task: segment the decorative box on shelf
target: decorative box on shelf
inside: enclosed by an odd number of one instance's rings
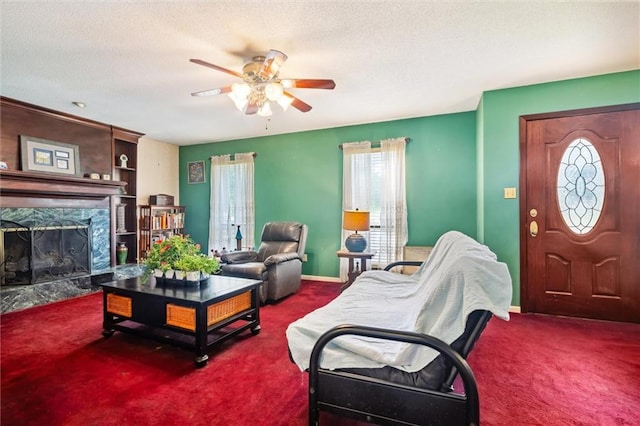
[[[158,195],[153,195],[149,196],[149,205],[166,206],[170,206],[174,205],[174,196],[166,194],[156,194]]]

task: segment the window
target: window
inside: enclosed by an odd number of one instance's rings
[[[605,184],[604,171],[600,157],[596,148],[590,141],[584,138],[580,138],[573,141],[567,148],[564,153],[559,166],[557,182],[557,200],[564,221],[571,231],[579,235],[585,234],[591,231],[596,224],[602,212],[605,190]]]
[[[390,262],[390,256],[386,253],[384,249],[387,245],[383,240],[384,236],[388,233],[382,232],[381,213],[381,190],[383,181],[382,176],[382,156],[379,148],[373,149],[370,155],[371,172],[370,176],[371,186],[371,196],[369,209],[370,213],[370,227],[367,250],[377,253],[372,259],[372,266],[382,268]],[[395,234],[394,228],[390,233]]]
[[[370,228],[367,238],[368,245],[367,250],[377,252],[372,261],[373,266],[383,267],[392,261],[401,260],[402,250],[407,240],[407,216],[406,209],[404,153],[406,142],[405,138],[381,141],[380,148],[371,148],[370,142],[361,142],[350,144],[343,144],[344,157],[343,190],[343,210],[357,209],[370,211]],[[346,273],[346,267],[341,267],[341,276]],[[348,232],[344,232],[343,239],[347,237]]]
[[[236,249],[236,241],[237,226],[240,226],[242,237],[242,249],[252,248],[254,244],[255,215],[254,208],[254,153],[245,153],[235,155],[233,160],[227,155],[211,157],[211,186],[209,232],[209,250],[216,250],[221,251],[225,249],[229,251]]]

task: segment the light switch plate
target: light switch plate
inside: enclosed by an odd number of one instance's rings
[[[504,188],[504,198],[507,199],[515,199],[516,197],[516,188],[514,187],[510,187],[512,188]]]

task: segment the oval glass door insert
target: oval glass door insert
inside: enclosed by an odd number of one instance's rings
[[[558,205],[565,223],[568,228],[576,234],[585,234],[591,231],[600,217],[605,195],[605,179],[601,159],[594,145],[588,139],[580,138],[573,141],[567,148],[562,157],[559,168],[557,182],[557,193]]]

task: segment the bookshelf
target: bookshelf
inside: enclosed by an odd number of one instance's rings
[[[139,219],[140,217],[139,231],[140,235],[139,240],[139,259],[143,260],[154,242],[175,234],[184,234],[185,206],[153,205],[141,205],[139,208]]]

